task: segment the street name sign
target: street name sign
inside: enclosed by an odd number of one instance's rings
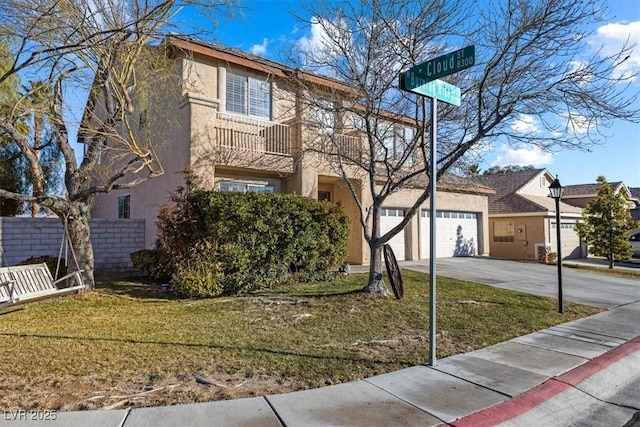
[[[434,178],[437,174],[437,151],[436,147],[437,137],[437,101],[440,100],[458,106],[460,105],[460,88],[436,79],[443,76],[449,75],[470,67],[475,64],[475,46],[471,45],[417,65],[399,75],[399,89],[431,98],[430,158],[430,176]],[[429,184],[430,188],[430,219],[429,223],[430,237],[430,257],[429,270],[430,310],[429,321],[430,325],[429,338],[429,357],[428,366],[436,366],[436,262],[436,219],[437,215],[436,202],[437,196],[436,179],[431,179]]]
[[[431,81],[443,76],[455,73],[475,65],[475,46],[471,45],[456,51],[448,53],[415,66],[401,74],[401,85],[404,85],[404,90],[410,91]]]
[[[437,99],[456,106],[460,106],[461,100],[461,91],[459,87],[447,83],[441,80],[433,80],[409,90],[406,87],[403,73],[400,76],[400,88],[403,90],[409,91],[417,94]]]

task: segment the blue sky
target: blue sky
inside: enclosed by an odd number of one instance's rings
[[[487,151],[480,166],[482,170],[496,165],[500,166],[520,164],[546,168],[553,174],[557,174],[562,184],[594,183],[598,175],[604,175],[610,182],[623,181],[628,187],[640,187],[640,125],[619,121],[611,128],[605,130],[608,137],[603,145],[596,146],[589,152],[565,149],[555,153],[544,152],[532,146],[513,148],[498,143]],[[312,29],[296,21],[291,12],[302,14],[297,0],[242,0],[242,15],[228,19],[220,16],[217,28],[213,30],[214,37],[213,41],[282,62],[282,50],[294,43],[302,41],[311,42],[320,35],[313,33]],[[591,48],[609,49],[618,46],[628,38],[637,45],[629,61],[635,70],[640,70],[640,0],[609,0],[611,19],[600,24],[596,30],[597,37],[592,40]],[[631,84],[635,91],[640,90],[640,77]],[[536,124],[524,120],[519,125],[528,128]],[[637,103],[640,109],[640,98]]]

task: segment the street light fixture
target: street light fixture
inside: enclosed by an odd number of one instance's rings
[[[560,201],[564,193],[565,188],[560,183],[556,174],[556,177],[549,187],[550,195],[555,199],[556,217],[557,256],[558,280],[558,309],[559,313],[564,313],[563,306],[562,279],[562,265],[561,242],[561,230],[560,207]]]

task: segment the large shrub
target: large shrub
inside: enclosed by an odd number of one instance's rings
[[[141,249],[130,254],[130,258],[135,269],[157,280],[164,281],[169,280],[173,271],[170,263],[168,259],[168,255],[165,251],[157,249]]]
[[[307,277],[326,272],[344,261],[349,230],[349,220],[339,206],[291,194],[234,193],[197,190],[184,190],[174,198],[174,207],[163,207],[158,224],[159,234],[158,247],[167,254],[172,266],[174,289],[188,296],[238,293],[279,284],[298,274]],[[212,269],[206,273],[207,266]]]

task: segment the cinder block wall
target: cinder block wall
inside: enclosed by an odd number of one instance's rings
[[[14,265],[30,257],[47,255],[52,256],[58,256],[60,249],[63,233],[63,228],[60,220],[53,218],[30,218],[0,217],[0,265]],[[90,220],[91,236],[94,251],[95,265],[95,272],[123,271],[131,269],[130,253],[144,248],[145,240],[145,224],[144,219],[113,219],[97,218]]]

